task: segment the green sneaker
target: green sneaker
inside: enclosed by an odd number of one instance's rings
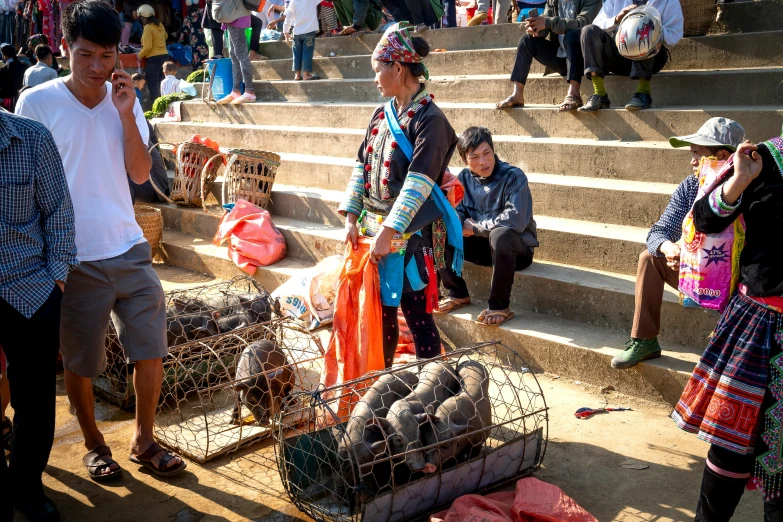
[[[648,340],[632,338],[625,343],[625,350],[613,358],[611,362],[612,369],[627,369],[635,366],[642,361],[659,357],[661,356],[661,349],[656,337]]]

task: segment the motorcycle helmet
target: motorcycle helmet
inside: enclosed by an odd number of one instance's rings
[[[661,49],[663,45],[663,31],[659,12],[653,6],[642,6],[629,12],[619,24],[615,37],[616,44],[619,52],[623,57],[636,61],[646,60],[656,55]]]
[[[140,17],[147,18],[155,16],[155,12],[152,6],[148,4],[142,4],[137,10],[137,12]]]

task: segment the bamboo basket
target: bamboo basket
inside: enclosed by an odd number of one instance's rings
[[[218,159],[223,159],[223,155],[201,144],[189,142],[182,143],[178,146],[170,143],[161,142],[151,147],[150,151],[156,147],[166,145],[177,148],[174,182],[171,191],[171,197],[166,196],[155,184],[151,178],[151,183],[156,192],[169,203],[185,206],[202,206],[206,212],[207,199],[211,193],[212,185],[217,176],[221,161],[214,161]]]
[[[271,193],[277,169],[280,163],[280,156],[274,153],[254,150],[240,149],[228,149],[230,157],[226,170],[222,191],[222,201],[223,205],[234,203],[239,199],[243,199],[266,210],[271,200]]]
[[[134,206],[135,218],[142,231],[145,238],[149,244],[151,249],[151,256],[153,261],[165,261],[165,251],[163,247],[162,235],[163,229],[163,219],[160,209],[147,205],[142,205],[138,204]]]
[[[684,36],[689,37],[702,36],[706,35],[710,27],[715,20],[717,15],[717,8],[715,0],[680,0],[684,21]]]

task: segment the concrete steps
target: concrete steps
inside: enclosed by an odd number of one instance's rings
[[[783,66],[783,30],[756,33],[713,36],[686,39],[675,47],[664,70],[748,68]],[[469,71],[475,75],[510,74],[515,60],[518,41],[523,33],[517,24],[500,27],[494,48],[447,48],[447,52],[435,52],[430,54],[425,61],[431,76],[446,76],[455,71]],[[368,56],[372,49],[367,50],[363,45],[359,50],[350,45],[354,39],[330,38],[316,40],[316,56],[313,62],[314,72],[323,78],[338,79],[350,79],[371,78],[373,74]],[[269,52],[274,59],[253,62],[256,78],[267,80],[290,80],[294,77],[291,68],[292,57],[289,43],[264,43],[264,52]],[[545,68],[535,61],[531,73],[542,74]],[[433,31],[433,40],[437,40],[439,31]],[[360,54],[348,54],[358,50]],[[332,45],[338,40],[340,45]]]
[[[652,181],[671,184],[678,183],[688,174],[690,155],[688,149],[672,149],[667,142],[651,142],[597,141],[588,139],[542,138],[508,135],[495,135],[493,139],[497,155],[528,172],[540,172],[549,174],[586,176],[611,180]],[[354,158],[366,131],[359,129],[257,125],[247,124],[179,122],[158,124],[156,128],[160,140],[175,143],[185,141],[195,134],[209,137],[219,143],[221,147],[270,150],[278,153],[299,154],[303,151],[327,152],[331,158],[347,158],[323,167],[330,172],[325,177],[335,180],[332,168],[354,164],[346,159]],[[456,153],[450,162],[453,167],[463,167]],[[321,165],[318,172],[311,168],[311,176],[320,176]],[[344,185],[320,186],[324,188],[337,189]],[[307,168],[293,165],[285,168]]]
[[[706,71],[702,70],[662,72],[656,75],[653,82],[653,97],[655,106],[755,105],[770,106],[783,105],[783,91],[777,87],[783,82],[783,67],[747,68]],[[283,102],[379,102],[384,101],[371,78],[358,79],[332,79],[316,81],[254,81],[255,94],[260,101]],[[435,95],[437,101],[460,102],[468,99],[474,102],[495,103],[509,94],[509,75],[493,75],[443,76],[431,77],[428,83],[428,91]],[[551,76],[529,76],[525,91],[526,102],[533,104],[560,104],[565,93],[562,78]],[[616,107],[625,105],[636,89],[637,83],[627,78],[609,75],[606,79],[606,87]],[[586,95],[592,94],[592,85],[587,81],[582,81],[582,92]]]
[[[439,100],[438,105],[457,132],[472,125],[486,126],[493,134],[525,136],[544,138],[551,137],[582,139],[639,141],[666,141],[670,136],[690,134],[709,118],[718,115],[742,122],[750,139],[756,141],[764,140],[778,132],[783,122],[783,109],[774,107],[748,106],[724,106],[681,108],[666,107],[633,113],[622,109],[611,109],[592,114],[578,113],[559,113],[555,105],[538,105],[510,110],[497,110],[494,103],[471,103],[443,102]],[[210,106],[201,102],[184,102],[181,111],[184,120],[195,122],[219,122],[236,124],[279,125],[306,123],[310,126],[326,128],[350,128],[363,130],[379,104],[374,102],[318,103],[271,102],[250,104],[241,106]]]
[[[783,2],[779,0],[765,0],[761,2],[746,2],[722,5],[723,13],[718,16],[726,33],[754,33],[753,35],[739,34],[724,34],[684,39],[673,51],[672,61],[677,68],[693,68],[692,63],[705,63],[705,59],[714,55],[716,60],[720,58],[719,52],[760,60],[781,58],[781,43],[769,34],[783,29]],[[484,26],[431,30],[425,36],[432,50],[443,49],[447,51],[486,50],[516,47],[522,34],[521,24],[502,24]],[[382,34],[377,33],[354,37],[316,38],[315,56],[326,57],[332,54],[345,56],[370,55]],[[261,43],[260,52],[271,59],[290,59],[292,55],[289,43],[281,41]],[[721,68],[722,62],[715,62],[711,67]],[[428,59],[432,59],[439,53],[433,52]],[[733,52],[742,47],[742,53]],[[744,63],[738,66],[754,66]],[[723,67],[734,67],[727,64]]]
[[[625,332],[630,331],[634,296],[634,276],[537,260],[531,267],[516,274],[511,306],[515,310],[527,310]],[[327,256],[343,253],[343,227],[333,226],[275,216],[275,223],[286,238],[289,257],[311,266]],[[676,344],[693,347],[693,353],[699,353],[715,322],[714,316],[700,310],[682,308],[674,291],[667,291],[663,306],[661,339]],[[178,208],[173,206],[161,205],[166,226],[174,232],[187,234],[197,252],[216,252],[209,243],[217,227],[218,218],[199,210]],[[472,295],[480,297],[486,293],[491,277],[491,268],[468,264],[465,270],[465,277]],[[184,268],[199,270],[198,266],[188,265]],[[638,244],[636,254],[641,250]]]
[[[527,307],[520,309],[516,318],[499,328],[483,328],[474,322],[484,303],[478,301],[452,315],[439,315],[436,320],[452,341],[462,345],[489,340],[499,340],[521,353],[533,368],[592,383],[604,385],[610,384],[621,392],[675,404],[691,370],[698,358],[697,349],[666,342],[662,358],[644,363],[631,370],[620,372],[610,369],[609,360],[621,350],[627,337],[626,333],[549,314],[546,310],[532,311]],[[238,272],[237,267],[228,259],[226,247],[217,247],[192,235],[173,230],[165,230],[164,240],[170,264],[196,270],[221,278],[229,278]],[[254,277],[270,292],[299,270],[313,265],[289,257],[274,265],[259,268]],[[292,234],[290,224],[282,224],[281,228],[290,245]],[[532,274],[528,280],[535,284],[536,274]],[[468,270],[484,269],[468,264]],[[536,269],[537,262],[532,267],[518,275]],[[516,281],[515,288],[524,282]]]

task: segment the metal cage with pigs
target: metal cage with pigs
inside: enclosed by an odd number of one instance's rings
[[[317,388],[323,363],[323,347],[318,337],[291,319],[277,319],[236,330],[230,333],[189,342],[175,347],[164,362],[163,387],[155,421],[154,434],[158,442],[199,463],[238,449],[254,441],[271,436],[274,421],[285,400],[294,395]]]
[[[165,296],[167,321],[166,328],[167,341],[170,353],[174,347],[196,340],[222,335],[255,324],[271,321],[273,305],[268,293],[252,278],[245,276],[236,276],[231,280],[167,292]],[[135,394],[133,386],[133,363],[127,360],[122,342],[122,324],[113,313],[105,337],[107,364],[105,371],[92,381],[95,392],[112,403],[124,408],[131,408],[135,403]]]
[[[372,373],[356,380],[292,397],[284,404],[275,433],[275,449],[282,483],[295,506],[317,521],[395,522],[415,519],[433,512],[462,495],[484,491],[536,470],[544,458],[548,435],[548,408],[536,377],[517,353],[496,341],[453,351],[437,357]]]

